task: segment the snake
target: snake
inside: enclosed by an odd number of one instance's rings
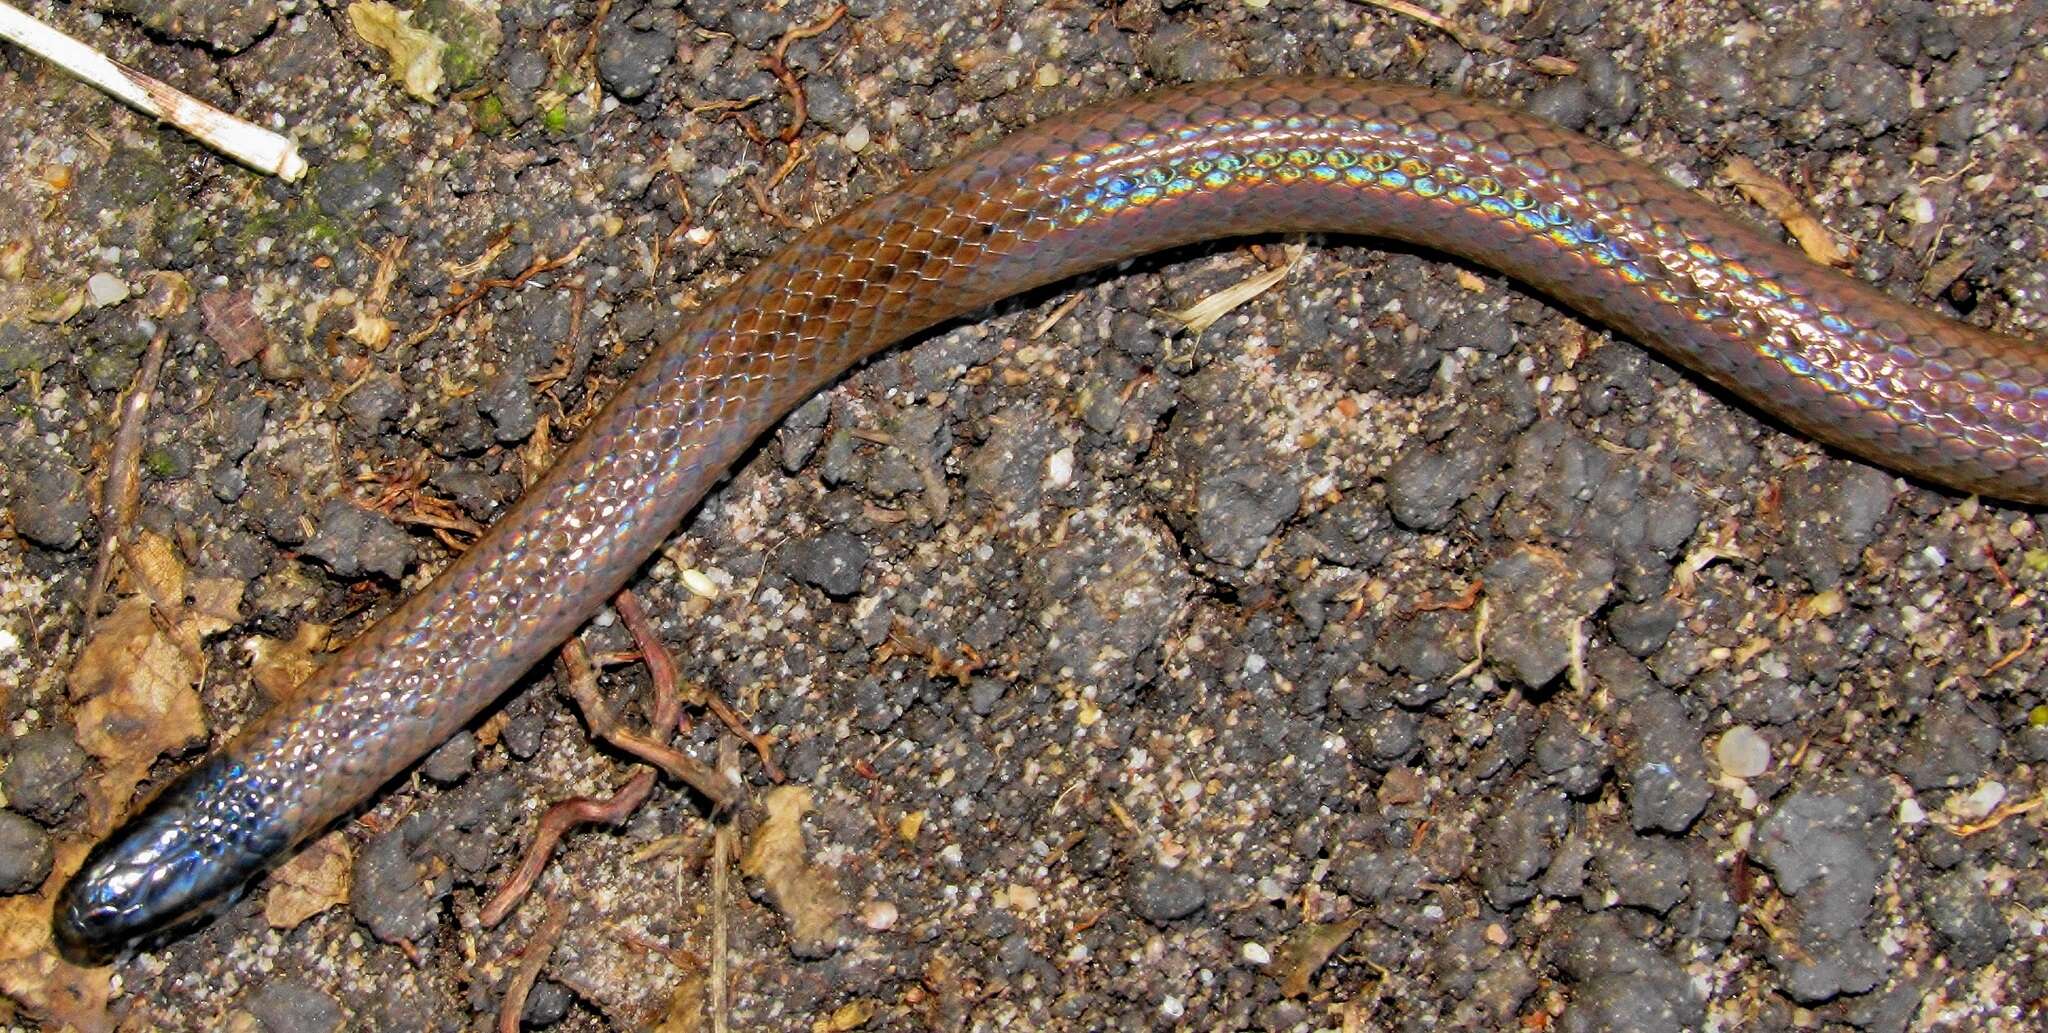
[[[168,939],[216,912],[250,882],[364,802],[487,707],[617,593],[746,450],[795,406],[888,346],[1007,298],[1147,253],[1219,238],[1306,232],[1388,238],[1489,267],[1631,338],[1813,440],[1936,486],[2024,503],[2048,502],[2048,353],[2039,344],[1929,312],[1824,265],[1604,143],[1494,103],[1397,83],[1325,78],[1265,78],[1173,87],[1050,118],[916,177],[808,230],[685,317],[505,515],[426,585],[329,658],[290,702],[278,704],[156,792],[93,850],[55,899],[53,937],[67,957],[102,962]]]

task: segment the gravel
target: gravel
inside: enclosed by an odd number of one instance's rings
[[[1194,916],[1208,905],[1208,888],[1199,873],[1158,866],[1147,866],[1130,874],[1125,884],[1125,897],[1134,913],[1148,921],[1160,926]]]
[[[304,545],[307,554],[326,563],[338,576],[353,577],[372,572],[393,579],[400,578],[415,559],[415,550],[411,539],[390,519],[342,500],[330,500],[322,510],[318,519],[318,532]]]
[[[1893,847],[1873,826],[1889,810],[1890,790],[1882,781],[1844,777],[1793,790],[1757,824],[1755,857],[1797,906],[1788,937],[1768,953],[1783,978],[1783,991],[1795,1001],[1812,1005],[1846,994],[1865,994],[1876,987],[1892,968],[1867,926],[1874,909],[1874,898]]]
[[[48,832],[23,815],[9,811],[0,811],[0,894],[15,894],[26,893],[39,887],[50,872],[53,861],[53,845]]]
[[[46,825],[56,825],[68,815],[81,797],[81,778],[86,768],[86,755],[68,731],[52,728],[33,732],[10,741],[0,751],[0,757],[5,757],[5,767],[0,769],[0,792],[4,792],[8,806]]]
[[[329,994],[301,980],[287,978],[266,983],[252,994],[247,1006],[258,1027],[266,1033],[330,1033],[343,1027],[345,1016],[338,1001]]]

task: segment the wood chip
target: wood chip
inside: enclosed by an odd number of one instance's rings
[[[1809,258],[1824,265],[1844,268],[1852,263],[1853,256],[1791,190],[1746,158],[1736,156],[1725,162],[1720,173],[1723,179],[1781,223]]]

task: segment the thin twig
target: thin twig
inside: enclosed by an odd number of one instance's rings
[[[257,171],[296,181],[308,168],[291,139],[224,112],[108,56],[5,3],[0,3],[0,37],[39,55],[82,80],[105,91],[147,115],[161,119],[229,157]]]
[[[158,331],[148,344],[129,395],[123,404],[120,422],[113,441],[100,494],[99,519],[100,540],[97,559],[82,615],[88,623],[96,617],[110,576],[114,554],[136,517],[139,498],[139,464],[147,415],[159,383],[169,334],[167,327]]]
[[[673,658],[658,635],[644,608],[630,589],[620,590],[614,600],[614,609],[640,651],[654,687],[654,705],[651,709],[651,723],[657,735],[665,739],[678,719],[681,707],[679,674]]]
[[[772,755],[773,738],[753,731],[733,707],[716,693],[706,690],[705,702],[712,711],[732,732],[748,742],[761,761],[764,773],[774,782],[779,784],[786,780],[786,775]]]
[[[1514,49],[1506,40],[1468,26],[1454,19],[1443,17],[1404,0],[1353,0],[1359,3],[1380,8],[1398,15],[1414,19],[1448,34],[1461,46],[1467,49],[1496,54],[1510,54]]]
[[[622,590],[614,600],[614,609],[639,648],[655,686],[655,705],[652,709],[652,723],[657,735],[665,737],[669,729],[675,727],[680,716],[680,677],[672,656],[663,644],[642,605],[630,590]],[[761,759],[765,773],[776,783],[784,782],[785,776],[771,754],[772,739],[754,732],[731,706],[714,692],[702,691],[705,704],[734,734],[747,741]]]
[[[550,899],[547,918],[524,948],[525,955],[501,1003],[496,1025],[498,1033],[519,1033],[527,1000],[568,920],[568,909],[560,900]]]
[[[565,685],[594,735],[696,789],[720,809],[728,808],[740,800],[740,789],[712,768],[667,745],[664,741],[626,729],[602,699],[596,687],[594,670],[587,649],[580,641],[572,639],[561,651]],[[664,740],[668,729],[663,726],[656,731]]]
[[[780,83],[791,99],[792,113],[789,123],[778,135],[782,143],[791,144],[795,142],[807,117],[807,100],[798,78],[786,63],[787,50],[792,43],[823,34],[836,24],[849,10],[842,2],[816,22],[789,30],[780,38],[763,65]]]
[[[712,936],[707,999],[714,1033],[729,1033],[728,981],[729,973],[727,911],[732,848],[730,841],[732,833],[730,827],[720,827],[714,835],[711,863],[712,873]]]
[[[515,276],[482,280],[472,286],[464,295],[437,312],[421,330],[417,331],[404,342],[408,346],[416,345],[429,337],[444,323],[465,311],[483,298],[491,289],[520,289],[536,276],[561,268],[577,260],[589,243],[588,237],[579,240],[570,250],[555,258],[537,258]]]
[[[654,787],[654,770],[643,768],[608,798],[578,797],[556,803],[543,814],[533,840],[519,866],[480,911],[479,922],[486,927],[494,927],[511,912],[532,888],[562,837],[575,826],[593,822],[614,824],[628,816],[646,800]]]

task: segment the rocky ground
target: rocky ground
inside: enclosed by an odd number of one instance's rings
[[[2048,1020],[2044,602],[2048,544],[2032,512],[1916,485],[1813,446],[1622,340],[1486,271],[1357,239],[1236,241],[1184,250],[1026,298],[895,351],[797,412],[698,513],[636,584],[690,679],[769,734],[786,789],[700,705],[684,748],[737,766],[755,802],[730,833],[747,866],[718,894],[703,800],[669,784],[620,827],[574,832],[533,898],[496,929],[476,917],[552,800],[611,791],[630,777],[541,672],[352,823],[204,930],[107,971],[59,967],[42,950],[42,887],[124,803],[268,706],[319,650],[406,594],[516,495],[524,473],[692,307],[806,225],[1005,130],[1148,85],[1280,71],[1375,76],[1492,97],[1589,132],[1764,223],[1722,171],[1748,158],[1853,249],[1853,271],[1897,295],[1988,327],[2048,328],[2048,3],[1481,0],[1454,6],[1455,35],[1368,4],[1318,0],[957,5],[936,0],[858,0],[832,25],[821,2],[430,0],[413,19],[443,43],[439,84],[398,82],[339,2],[29,4],[139,68],[296,135],[314,171],[291,186],[238,169],[8,47],[0,62],[0,895],[0,983],[20,1028],[488,1029],[522,966],[552,944],[524,1012],[527,1029],[778,1029],[2035,1030]],[[160,329],[168,355],[144,431],[130,546],[98,615],[83,614],[104,525],[95,508],[123,398]],[[1195,336],[1166,314],[1257,274],[1307,244],[1280,284]],[[642,720],[643,667],[615,665],[603,683],[629,721]],[[714,929],[729,939],[723,1003],[711,987]],[[629,648],[609,615],[585,635],[599,651]],[[802,122],[768,62],[779,57],[802,85]]]

